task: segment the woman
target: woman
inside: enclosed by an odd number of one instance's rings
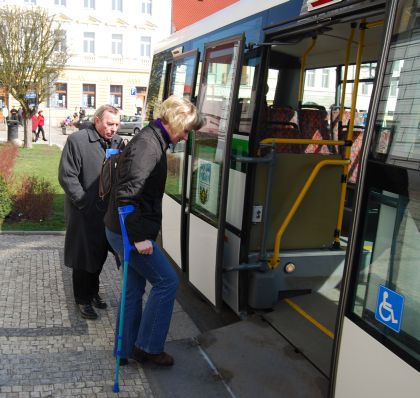
[[[155,242],[156,238],[161,227],[162,209],[162,202],[167,172],[166,150],[170,143],[174,145],[181,140],[187,140],[189,130],[199,129],[203,124],[203,120],[193,104],[186,99],[171,96],[161,104],[160,118],[153,121],[132,139],[124,150],[118,165],[117,181],[111,194],[110,203],[105,218],[106,232],[109,243],[122,259],[123,255],[123,244],[118,216],[118,207],[130,204],[135,205],[135,211],[127,216],[125,223],[129,239],[137,250],[131,254],[128,270],[124,324],[120,365],[128,364],[128,358],[132,358],[139,362],[149,361],[162,366],[171,366],[174,362],[173,357],[164,352],[164,346],[169,327],[178,284],[178,278],[172,267]],[[147,303],[142,312],[142,299],[147,279],[152,286]],[[114,352],[118,346],[116,340]],[[117,332],[119,322],[117,318]]]
[[[37,141],[41,132],[43,141],[47,141],[47,139],[45,137],[45,133],[44,129],[45,119],[42,112],[44,111],[40,110],[38,113],[38,131],[36,135],[36,139]]]

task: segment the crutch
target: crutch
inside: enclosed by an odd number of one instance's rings
[[[126,289],[128,270],[128,266],[130,255],[131,250],[134,250],[134,247],[130,244],[127,233],[125,225],[125,219],[128,214],[132,213],[135,209],[133,205],[127,205],[118,208],[119,218],[121,229],[123,241],[124,248],[123,271],[123,275],[121,292],[120,309],[119,326],[117,339],[116,362],[115,375],[115,379],[113,388],[113,392],[118,393],[119,391],[119,376],[120,360],[122,345],[122,340],[124,321],[125,300],[126,296]]]

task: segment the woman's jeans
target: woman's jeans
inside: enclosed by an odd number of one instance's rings
[[[158,354],[164,351],[164,346],[170,324],[177,288],[179,283],[178,278],[170,263],[161,251],[157,243],[153,241],[153,255],[143,255],[135,251],[131,251],[128,269],[124,315],[124,324],[122,338],[121,358],[128,358],[132,356],[134,346],[152,354]],[[122,236],[106,229],[107,240],[122,261],[124,252]],[[142,300],[147,280],[152,286],[146,305],[142,312]],[[119,323],[119,310],[116,325],[116,335],[118,335]],[[116,356],[117,343],[116,337],[114,351]]]

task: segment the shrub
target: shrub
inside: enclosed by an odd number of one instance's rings
[[[12,202],[8,188],[4,178],[0,174],[0,220],[4,219],[11,211],[12,209]]]
[[[6,182],[10,181],[13,174],[13,169],[16,162],[17,157],[18,153],[18,147],[12,144],[8,143],[0,146],[0,176],[3,177]]]
[[[23,176],[18,184],[16,184],[12,198],[13,202],[13,212],[10,218],[19,220],[40,221],[47,219],[52,214],[54,189],[50,182],[35,176]]]

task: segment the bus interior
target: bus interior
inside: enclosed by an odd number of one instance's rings
[[[264,318],[308,357],[325,375],[329,375],[333,340],[351,216],[366,123],[375,76],[377,61],[380,56],[383,31],[383,9],[365,14],[347,16],[316,25],[302,22],[302,26],[278,31],[274,28],[267,32],[262,48],[267,60],[262,79],[259,118],[254,149],[256,156],[272,156],[272,171],[266,163],[258,163],[254,169],[253,182],[252,209],[268,210],[265,216],[269,223],[256,220],[249,216],[248,257],[247,262],[261,265],[248,274],[247,303],[254,311],[271,309],[264,314]],[[249,98],[240,98],[241,114],[238,131],[246,125],[254,94],[251,89]],[[311,327],[301,329],[302,315],[311,323]]]

